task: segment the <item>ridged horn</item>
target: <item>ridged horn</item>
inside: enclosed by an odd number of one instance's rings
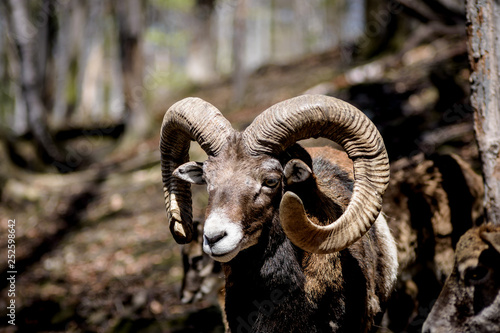
[[[161,131],[160,145],[162,177],[166,208],[170,231],[177,243],[182,244],[190,242],[193,234],[192,219],[192,205],[190,184],[173,176],[174,170],[179,166],[189,161],[190,140],[195,140],[208,155],[217,156],[226,143],[228,135],[234,130],[218,109],[209,103],[197,98],[189,97],[176,103],[168,109],[164,116]]]
[[[389,162],[383,139],[375,126],[363,113],[353,106],[336,98],[319,95],[303,95],[274,105],[259,115],[243,134],[250,154],[264,154],[278,155],[297,141],[308,138],[324,137],[341,145],[353,162],[355,182],[352,197],[344,213],[335,221],[323,221],[328,225],[321,226],[314,223],[307,216],[300,198],[291,192],[284,195],[280,205],[280,219],[284,230],[291,241],[300,248],[315,253],[330,253],[342,250],[361,238],[369,229],[379,215],[382,204],[382,196],[389,182]]]

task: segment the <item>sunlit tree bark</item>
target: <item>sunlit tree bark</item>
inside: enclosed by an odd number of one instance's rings
[[[500,90],[500,46],[498,42],[498,36],[500,36],[500,3],[495,0],[467,0],[467,26],[469,59],[472,71],[471,76],[471,86],[472,90],[471,101],[475,111],[475,132],[482,162],[482,168],[485,185],[485,206],[487,218],[491,222],[500,224]]]

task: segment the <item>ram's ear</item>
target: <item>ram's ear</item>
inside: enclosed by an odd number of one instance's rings
[[[173,175],[178,178],[191,183],[201,185],[206,183],[203,177],[203,163],[197,162],[191,161],[193,162],[188,162],[179,166],[179,167],[174,170]]]
[[[312,172],[309,166],[301,160],[297,159],[292,159],[285,165],[284,172],[285,177],[287,185],[290,185],[296,183],[302,182],[310,178],[312,174]]]

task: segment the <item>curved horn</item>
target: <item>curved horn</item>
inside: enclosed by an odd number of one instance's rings
[[[369,229],[379,215],[382,204],[382,197],[389,181],[389,162],[383,139],[375,126],[363,113],[353,106],[336,98],[319,95],[304,95],[281,102],[271,107],[258,116],[243,134],[250,153],[278,155],[297,141],[308,138],[325,137],[341,145],[353,162],[355,182],[352,197],[345,211],[338,220],[325,226],[320,226],[312,222],[305,213],[302,201],[294,194],[285,192],[280,205],[280,220],[287,235],[292,242],[304,250],[316,253],[329,253],[342,250],[361,238]]]
[[[212,105],[198,98],[186,98],[172,105],[164,115],[161,131],[160,146],[162,175],[165,203],[170,230],[176,242],[183,244],[191,241],[193,232],[192,227],[192,208],[190,184],[173,176],[174,170],[180,165],[189,161],[190,140],[194,140],[198,142],[203,150],[209,155],[215,156],[219,153],[226,142],[227,137],[233,130],[230,124],[224,117],[219,110]]]

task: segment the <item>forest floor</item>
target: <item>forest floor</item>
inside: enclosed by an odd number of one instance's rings
[[[183,273],[180,246],[173,241],[167,226],[162,189],[157,136],[119,153],[100,153],[111,143],[102,138],[82,138],[92,150],[94,163],[84,170],[66,174],[40,174],[17,169],[6,161],[6,151],[0,151],[1,218],[0,235],[7,235],[7,220],[15,220],[15,298],[6,297],[10,286],[5,276],[8,270],[5,250],[0,261],[1,278],[0,283],[0,329],[9,332],[65,331],[70,332],[224,332],[221,317],[215,298],[191,304],[182,304],[179,295]],[[398,57],[386,56],[365,64],[343,64],[339,53],[334,51],[306,58],[291,64],[261,68],[249,77],[247,95],[237,103],[231,102],[231,85],[227,80],[186,91],[157,102],[159,130],[162,112],[176,100],[188,95],[198,96],[216,105],[237,128],[241,129],[265,108],[279,101],[307,92],[329,94],[349,101],[367,113],[381,130],[392,160],[418,153],[456,152],[477,168],[478,158],[472,128],[471,108],[468,104],[468,69],[466,49],[464,41],[444,38],[408,51]],[[194,217],[202,218],[206,193],[198,186],[194,191]],[[11,298],[16,300],[15,326],[10,326],[5,312]],[[198,146],[191,151],[195,159],[203,157]],[[7,249],[7,236],[0,238],[0,248]]]

